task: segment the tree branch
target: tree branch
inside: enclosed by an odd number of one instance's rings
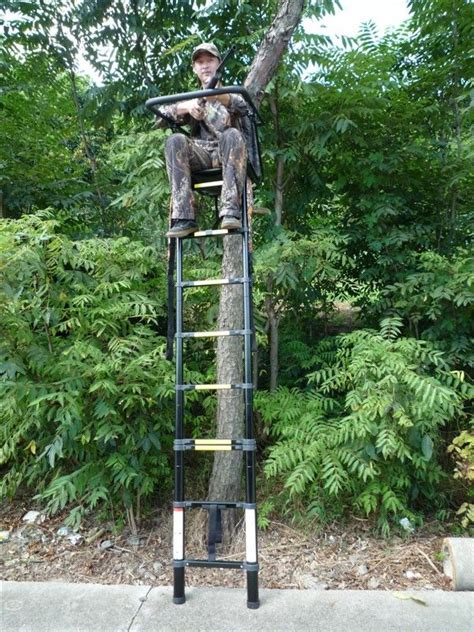
[[[295,29],[301,20],[304,8],[304,0],[280,0],[277,13],[258,50],[244,84],[257,106],[262,102],[265,88],[273,76],[285,51]]]

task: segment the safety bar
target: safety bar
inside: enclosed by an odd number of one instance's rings
[[[241,86],[230,86],[220,88],[208,89],[159,97],[154,97],[147,100],[145,104],[152,112],[159,115],[159,110],[157,106],[170,104],[185,100],[196,99],[212,96],[216,96],[226,94],[240,94],[244,99],[251,109],[256,122],[259,126],[263,122],[253,101],[246,89]]]

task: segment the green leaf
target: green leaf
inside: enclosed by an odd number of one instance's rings
[[[433,442],[430,436],[428,435],[424,435],[422,440],[421,443],[422,452],[424,457],[427,461],[431,460],[433,453]]]

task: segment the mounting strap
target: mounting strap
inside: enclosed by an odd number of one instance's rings
[[[213,504],[208,507],[209,514],[208,531],[208,561],[216,561],[216,544],[221,543],[222,541],[222,521],[221,508]]]

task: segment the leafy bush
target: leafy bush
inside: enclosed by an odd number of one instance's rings
[[[109,131],[92,123],[92,108],[87,108],[89,89],[88,81],[56,67],[48,51],[32,52],[31,47],[41,39],[37,21],[35,37],[29,38],[27,47],[17,48],[8,37],[2,37],[0,86],[2,106],[2,133],[0,137],[0,184],[3,216],[15,217],[49,206],[76,220],[101,233],[110,232],[113,226],[105,211],[112,184],[112,174],[107,156],[109,152]],[[76,226],[81,232],[85,226]]]
[[[297,233],[279,228],[275,230],[273,240],[261,246],[255,254],[254,299],[255,320],[259,331],[259,348],[264,348],[267,343],[262,331],[269,333],[269,347],[276,346],[275,337],[279,343],[279,356],[283,359],[280,380],[291,383],[303,376],[308,367],[305,355],[308,336],[313,337],[313,330],[327,330],[328,320],[335,301],[343,294],[348,272],[354,264],[345,254],[347,240],[345,236],[327,228],[322,227],[312,230],[307,236],[301,237]],[[270,373],[270,389],[277,380],[277,362],[270,349],[269,369]],[[281,337],[277,331],[281,324]],[[259,376],[264,379],[264,370]]]
[[[108,211],[115,217],[117,230],[132,236],[140,235],[140,239],[154,245],[168,223],[169,190],[164,161],[164,145],[165,135],[162,130],[135,132],[118,136],[112,146],[111,161],[121,179],[120,185],[116,187],[115,196]],[[156,211],[163,208],[163,212]]]
[[[94,239],[74,242],[61,234],[58,222],[46,211],[17,221],[4,220],[0,225],[0,404],[0,461],[3,471],[0,493],[12,497],[21,485],[37,492],[51,513],[68,505],[73,507],[72,522],[78,522],[83,511],[100,503],[124,504],[132,525],[139,512],[140,499],[168,482],[170,471],[166,450],[170,446],[174,407],[172,365],[164,359],[164,339],[158,332],[159,319],[164,316],[164,268],[151,248],[124,238],[112,240]]]
[[[386,309],[390,308],[395,310],[406,319],[413,334],[435,342],[444,352],[451,365],[463,369],[474,366],[471,347],[473,325],[472,320],[472,306],[474,302],[474,290],[472,286],[474,277],[474,258],[466,248],[459,248],[450,256],[442,255],[432,251],[411,255],[412,270],[402,281],[386,287],[383,293],[385,298],[381,305]]]
[[[456,514],[461,517],[461,525],[465,528],[474,527],[474,503],[470,502],[474,495],[473,483],[474,481],[474,432],[465,430],[456,437],[448,448],[448,452],[453,453],[456,463],[454,478],[462,481],[465,485],[465,492],[467,500],[461,504]]]
[[[398,336],[401,324],[398,319],[388,319],[382,323],[381,331],[359,330],[324,341],[316,352],[325,360],[321,369],[308,375],[308,383],[316,385],[305,390],[281,388],[272,394],[260,393],[257,397],[257,405],[277,444],[270,448],[265,470],[267,476],[282,476],[290,498],[300,498],[309,513],[323,517],[331,506],[333,510],[351,506],[364,513],[377,515],[379,527],[385,532],[389,531],[391,522],[406,516],[416,520],[416,510],[429,501],[430,508],[440,501],[440,484],[446,476],[439,462],[440,440],[439,429],[461,413],[463,399],[468,396],[469,387],[449,372],[442,353],[426,342]]]

